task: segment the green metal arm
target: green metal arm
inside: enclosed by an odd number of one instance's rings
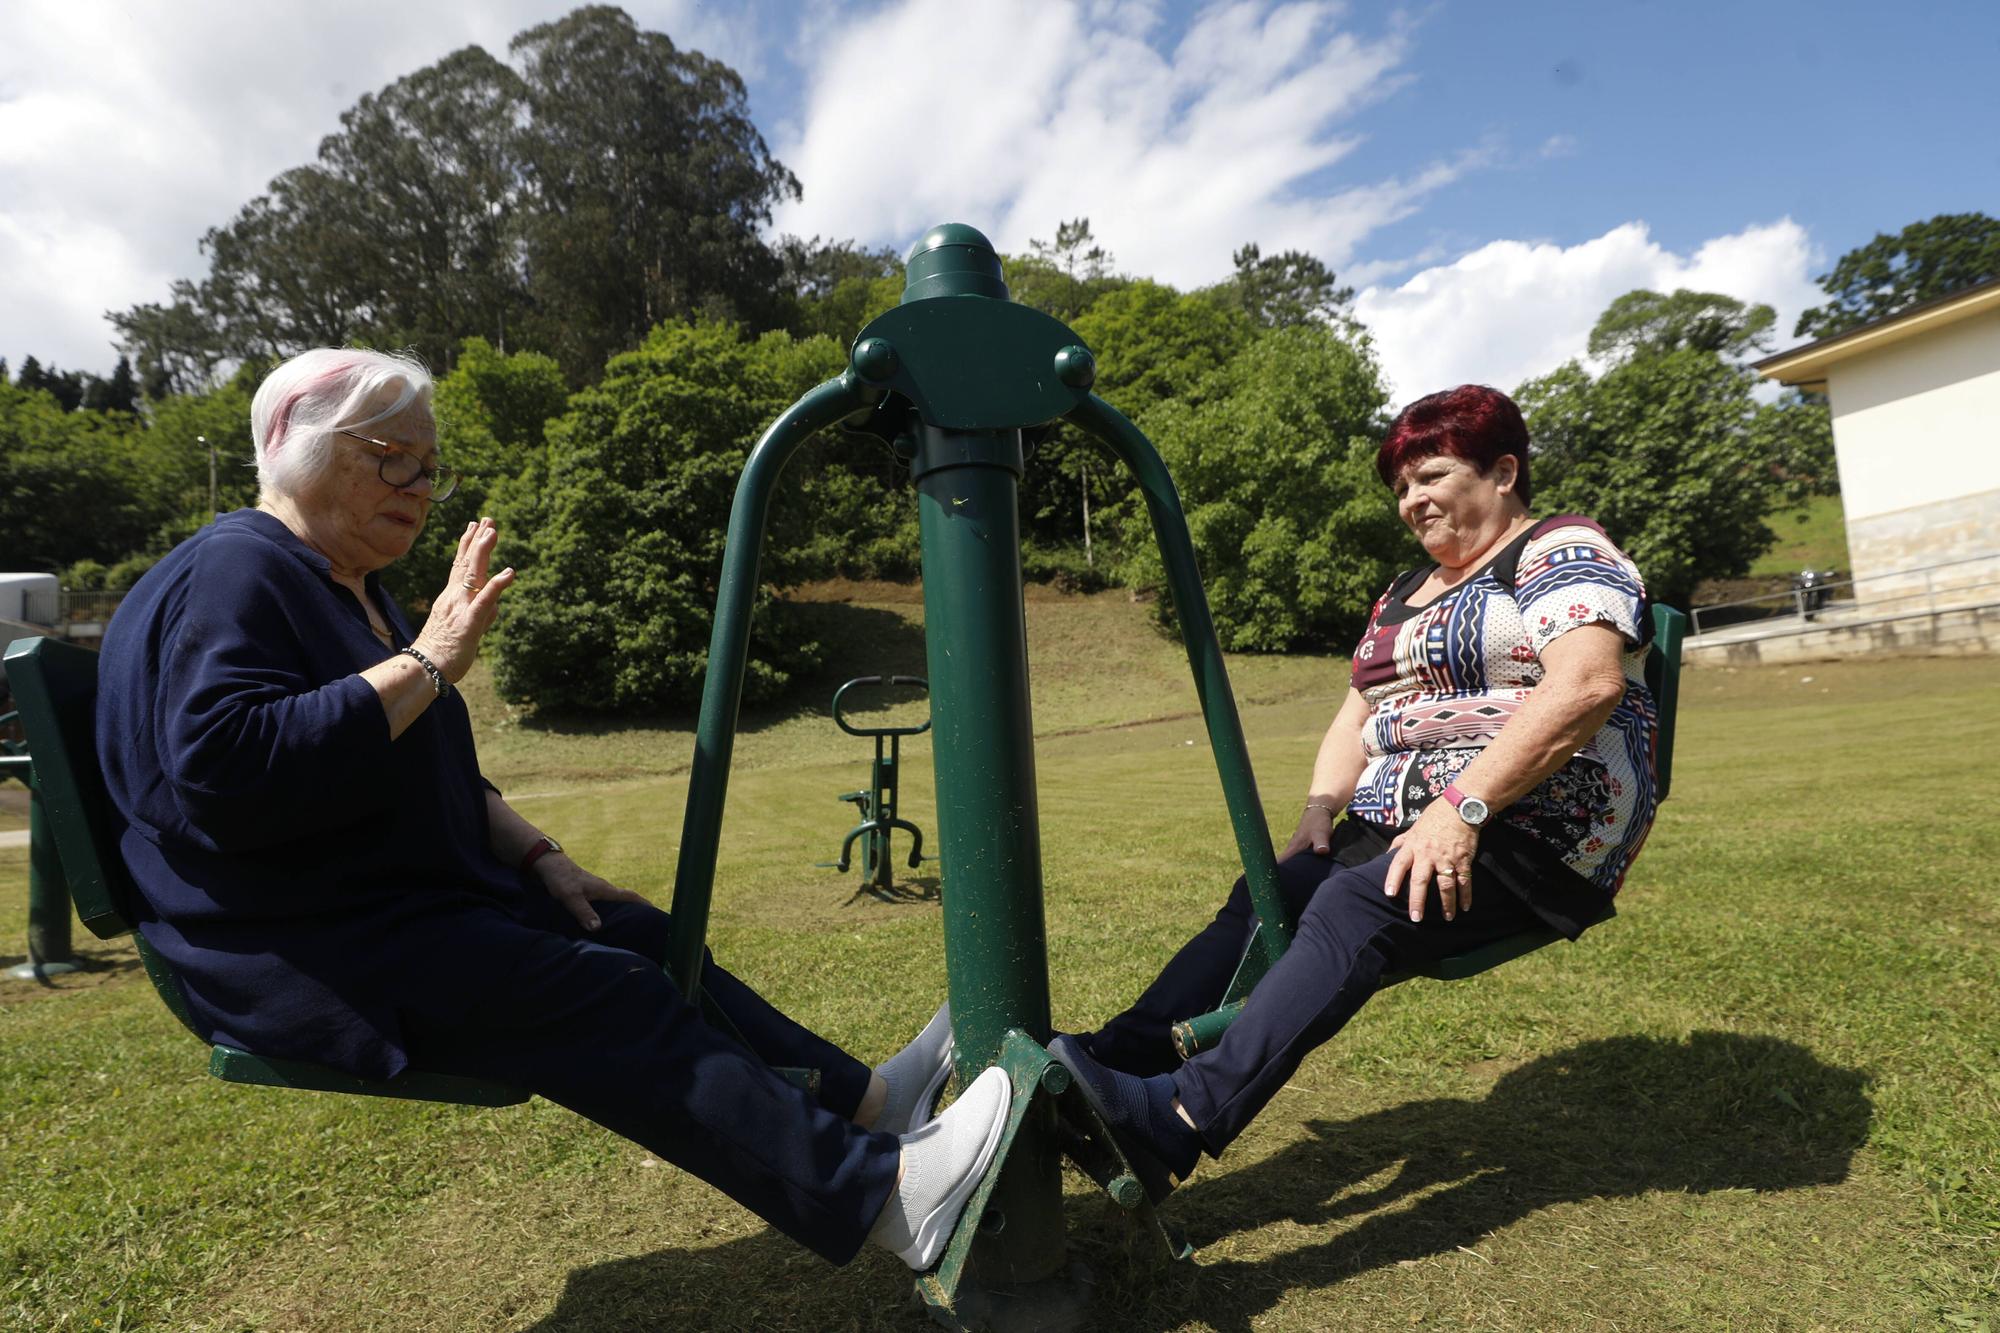
[[[861,686],[916,686],[928,692],[928,682],[922,677],[899,675],[883,676],[875,675],[852,679],[839,686],[832,699],[831,710],[833,719],[842,731],[858,737],[912,736],[922,734],[930,730],[932,722],[928,717],[921,726],[864,728],[853,726],[845,720],[841,707],[843,698],[850,689]]]
[[[870,407],[882,392],[868,388],[850,371],[811,390],[772,424],[751,451],[733,501],[705,679],[674,888],[668,967],[685,997],[692,1001],[697,993],[724,808],[763,545],[774,487],[789,459],[813,434]]]
[[[1275,856],[1247,748],[1199,572],[1189,529],[1176,489],[1162,459],[1145,435],[1116,409],[1092,394],[1066,417],[1104,442],[1133,472],[1146,501],[1164,563],[1253,904],[1265,931],[1259,931],[1267,961],[1274,961],[1291,941],[1291,928],[1279,889]]]

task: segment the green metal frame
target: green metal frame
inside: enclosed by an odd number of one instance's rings
[[[84,964],[74,954],[72,931],[72,905],[47,817],[40,783],[26,742],[0,740],[0,778],[18,778],[29,791],[29,895],[26,939],[28,960],[5,971],[8,979],[47,983],[49,977],[82,971]],[[19,722],[18,710],[0,716],[0,725]]]
[[[912,835],[912,847],[906,862],[914,870],[924,861],[922,830],[898,814],[901,769],[900,746],[902,738],[927,733],[932,725],[928,717],[921,726],[858,727],[847,722],[842,711],[842,700],[852,688],[874,686],[914,686],[928,690],[928,683],[921,677],[875,675],[848,680],[834,692],[830,710],[835,723],[844,733],[874,740],[870,788],[840,794],[838,801],[855,803],[861,821],[844,837],[837,861],[817,863],[844,873],[850,871],[852,846],[858,839],[863,841],[862,883],[881,897],[889,897],[895,884],[890,849],[892,830],[901,829]]]
[[[116,826],[93,746],[98,653],[54,638],[16,639],[5,653],[5,663],[32,754],[60,873],[85,927],[102,940],[136,932],[142,902],[118,852]],[[364,1079],[308,1062],[266,1058],[216,1043],[211,1050],[209,1070],[217,1079],[237,1083],[491,1107],[525,1102],[529,1093],[506,1085],[413,1069],[386,1080]],[[145,971],[167,1008],[192,1032],[196,1030],[175,971],[139,933],[134,936]]]
[[[1682,647],[1688,623],[1686,615],[1673,607],[1656,604],[1652,610],[1653,641],[1643,671],[1657,710],[1658,740],[1654,756],[1657,800],[1664,801],[1670,790]],[[1526,930],[1480,947],[1442,958],[1428,966],[1385,976],[1384,985],[1393,985],[1419,976],[1442,981],[1464,980],[1566,938],[1550,926]],[[1246,955],[1225,995],[1225,1002],[1215,1010],[1177,1022],[1172,1027],[1173,1043],[1184,1060],[1216,1045],[1242,1008],[1245,998],[1269,965],[1254,954]],[[1607,901],[1602,912],[1585,925],[1594,926],[1615,916],[1615,908]]]
[[[930,231],[909,254],[903,303],[862,330],[843,375],[816,388],[771,426],[749,455],[732,508],[675,882],[670,965],[684,993],[697,993],[761,552],[774,487],[787,461],[814,432],[839,424],[879,439],[909,464],[918,499],[937,791],[946,961],[960,1079],[997,1062],[1013,1077],[1015,1101],[1001,1148],[937,1268],[918,1284],[935,1317],[949,1324],[1073,1322],[1080,1316],[1065,1276],[1059,1159],[1067,1154],[1173,1256],[1189,1249],[1160,1223],[1112,1139],[1043,1048],[1051,1034],[1018,520],[1024,433],[1066,419],[1099,438],[1132,469],[1154,522],[1232,823],[1255,900],[1275,926],[1259,941],[1259,957],[1274,959],[1287,943],[1269,834],[1180,502],[1159,454],[1130,422],[1090,393],[1095,358],[1060,320],[1008,301],[997,253],[975,229],[950,224]]]

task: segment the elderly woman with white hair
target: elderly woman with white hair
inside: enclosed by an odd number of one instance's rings
[[[489,518],[464,525],[449,579],[414,632],[377,575],[405,552],[457,479],[438,451],[429,375],[412,360],[368,351],[319,349],[285,362],[262,383],[251,410],[261,495],[257,507],[219,516],[142,578],[109,628],[100,664],[99,751],[122,830],[121,851],[151,915],[140,930],[180,973],[188,1009],[208,1038],[267,1056],[312,1060],[367,1077],[390,1077],[409,1066],[515,1083],[568,1107],[705,1179],[836,1264],[873,1238],[919,1270],[934,1263],[997,1144],[1010,1096],[1005,1072],[991,1068],[935,1121],[928,1111],[949,1064],[949,1022],[943,1010],[909,1048],[872,1070],[787,1018],[719,966],[704,969],[704,994],[737,1033],[711,1028],[664,973],[667,914],[583,869],[480,776],[467,710],[455,690],[515,574],[489,571],[499,532]],[[819,1073],[816,1098],[779,1077],[770,1066],[806,1067]]]

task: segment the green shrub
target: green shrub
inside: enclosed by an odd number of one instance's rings
[[[499,500],[520,578],[494,637],[496,683],[507,698],[547,709],[659,711],[700,697],[732,499],[750,447],[777,416],[813,385],[840,372],[844,354],[829,338],[772,333],[753,340],[734,324],[661,325],[637,349],[612,359],[600,384],[573,395],[564,414],[547,425],[543,455]],[[846,569],[891,568],[908,542],[892,491],[838,459],[867,444],[841,440],[838,453],[808,445],[781,481],[765,546],[745,691],[751,701],[779,693],[794,673],[818,665],[819,646],[801,634],[768,589]]]
[[[1397,570],[1415,563],[1418,554],[1372,466],[1385,396],[1371,352],[1326,325],[1308,324],[1269,331],[1231,358],[1203,386],[1197,401],[1166,400],[1144,414],[1139,423],[1160,450],[1181,493],[1219,639],[1231,651],[1273,651],[1307,645],[1344,647],[1361,630],[1373,601]],[[1165,592],[1165,577],[1143,504],[1133,500],[1122,514],[1127,580],[1135,587]],[[1173,619],[1169,597],[1155,603],[1163,622]]]

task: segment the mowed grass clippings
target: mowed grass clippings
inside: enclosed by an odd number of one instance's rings
[[[2000,766],[2000,674],[1981,661],[1898,661],[1685,675],[1675,791],[1609,925],[1463,984],[1410,983],[1385,994],[1307,1063],[1250,1132],[1171,1200],[1164,1213],[1200,1247],[1193,1263],[1157,1269],[1129,1260],[1125,1224],[1079,1177],[1068,1179],[1071,1249],[1095,1277],[1094,1328],[1994,1328],[2000,1261],[2000,929],[1991,889],[2000,833],[1945,794],[1990,788]],[[203,1052],[154,998],[128,945],[78,936],[99,971],[0,991],[0,1149],[8,1166],[0,1324],[39,1329],[922,1328],[903,1269],[874,1251],[838,1271],[793,1246],[693,1177],[545,1102],[487,1112],[225,1086],[206,1077]],[[1057,1024],[1083,1028],[1113,1014],[1220,901],[1236,858],[1180,648],[1149,631],[1144,610],[1115,595],[1030,602],[1049,949]],[[801,1018],[872,1062],[908,1038],[944,994],[935,864],[905,874],[906,895],[888,904],[854,892],[859,877],[821,870],[854,816],[835,796],[865,781],[866,744],[835,732],[816,697],[746,717],[725,830],[711,939],[718,957]],[[589,864],[665,903],[669,896],[692,736],[684,721],[610,729],[513,720],[474,685],[486,771]],[[1275,832],[1282,839],[1345,672],[1338,661],[1264,658],[1231,663]],[[814,606],[835,657],[825,677],[905,669],[920,605],[863,587]],[[22,954],[27,854],[0,850],[0,958]],[[903,810],[934,836],[928,741],[910,746]]]

